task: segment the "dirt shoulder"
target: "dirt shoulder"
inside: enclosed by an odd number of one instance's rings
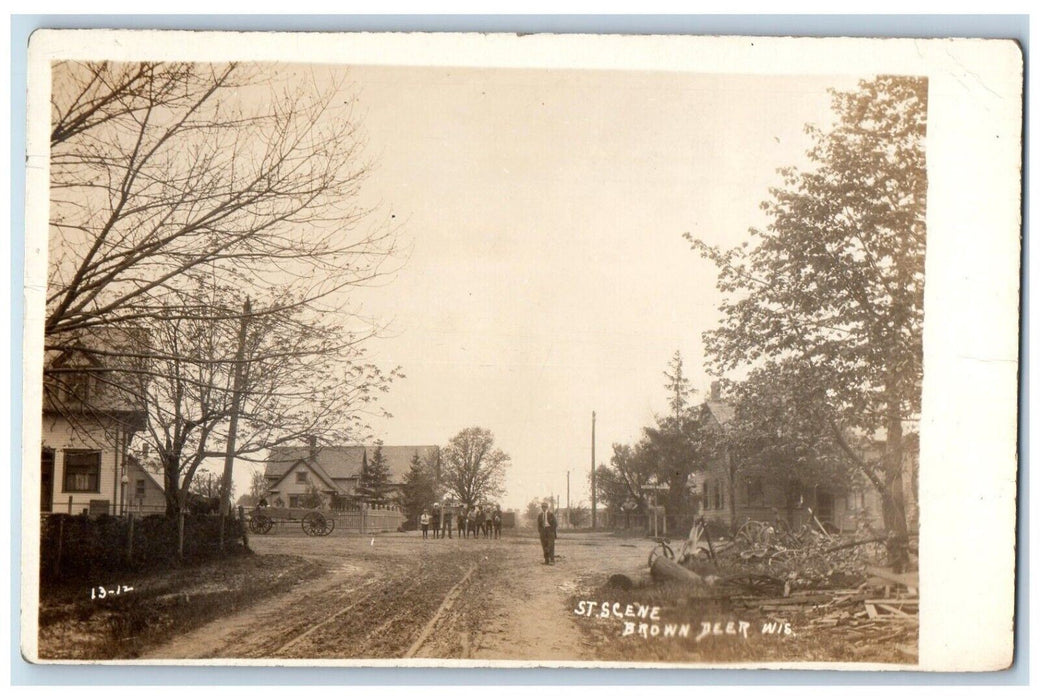
[[[246,555],[160,572],[119,575],[117,581],[97,582],[120,593],[92,598],[90,584],[70,584],[46,588],[41,593],[39,616],[39,654],[41,659],[134,659],[169,640],[267,598],[290,590],[304,582],[322,576],[326,567],[319,561],[290,555],[273,554],[264,556]]]

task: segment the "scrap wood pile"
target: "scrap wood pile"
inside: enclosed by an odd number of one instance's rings
[[[758,611],[771,617],[783,618],[805,616],[811,629],[818,631],[830,629],[841,632],[842,638],[850,641],[853,649],[861,649],[883,642],[903,654],[916,658],[916,645],[919,623],[919,604],[917,574],[894,574],[878,567],[867,567],[868,578],[857,588],[797,591],[784,597],[766,598],[756,595],[735,595],[730,598],[733,608]]]
[[[749,521],[742,526],[733,538],[710,538],[705,527],[696,525],[676,557],[666,544],[659,544],[652,553],[649,561],[651,569],[668,578],[682,577],[682,568],[742,592],[760,596],[790,596],[793,591],[846,589],[868,583],[886,557],[886,537],[870,531],[839,535],[830,533],[813,517],[812,523],[797,532],[777,524]],[[655,554],[662,554],[680,566],[666,566],[667,562],[655,562]]]
[[[869,567],[881,564],[886,559],[885,536],[872,532],[860,532],[842,535],[831,534],[813,517],[809,525],[795,531],[778,522],[773,524],[753,521],[746,522],[732,539],[711,543],[711,547],[699,546],[693,548],[694,555],[682,563],[696,568],[698,558],[703,559],[705,551],[710,551],[712,562],[720,572],[755,574],[782,578],[788,590],[845,587],[857,585],[867,578]]]

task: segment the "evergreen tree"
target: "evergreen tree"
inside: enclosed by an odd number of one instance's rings
[[[676,350],[669,367],[670,371],[663,372],[668,381],[665,387],[670,393],[669,404],[677,424],[682,421],[688,409],[688,400],[692,392],[689,379],[683,372],[683,362],[680,352]]]
[[[389,499],[389,492],[391,488],[389,467],[382,452],[382,443],[378,442],[370,462],[367,458],[367,449],[363,456],[363,463],[357,489],[357,494],[362,501],[371,505],[385,505]]]
[[[409,471],[404,478],[400,495],[397,500],[398,504],[404,512],[409,523],[414,523],[425,509],[430,508],[436,500],[436,481],[429,468],[416,452],[411,460]]]

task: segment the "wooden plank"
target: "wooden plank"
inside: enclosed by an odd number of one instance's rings
[[[873,605],[869,603],[865,603],[865,607],[869,618],[873,620],[878,618],[878,614],[876,609]]]
[[[892,572],[886,569],[878,567],[868,567],[864,569],[870,575],[911,588],[919,589],[919,576],[918,572],[913,572],[898,574]]]
[[[914,617],[906,612],[899,609],[894,606],[885,604],[877,604],[876,607],[881,609],[903,617],[909,618]]]

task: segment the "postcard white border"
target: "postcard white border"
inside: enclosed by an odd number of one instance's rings
[[[793,39],[789,38],[586,35],[430,34],[185,32],[121,30],[40,30],[33,35],[29,55],[24,354],[23,504],[39,503],[38,461],[40,388],[43,292],[46,284],[47,153],[49,114],[49,62],[63,58],[144,60],[253,61],[517,68],[545,68],[776,75],[867,75],[883,73],[926,75],[929,79],[929,194],[925,300],[925,374],[921,436],[921,658],[917,666],[834,663],[673,664],[511,661],[507,662],[327,660],[308,661],[176,660],[167,663],[187,665],[354,666],[717,668],[992,670],[1009,666],[1013,654],[1020,215],[1021,178],[1022,58],[1012,41],[949,39]],[[22,651],[30,660],[36,656],[37,569],[39,521],[35,509],[25,509],[22,525]]]

